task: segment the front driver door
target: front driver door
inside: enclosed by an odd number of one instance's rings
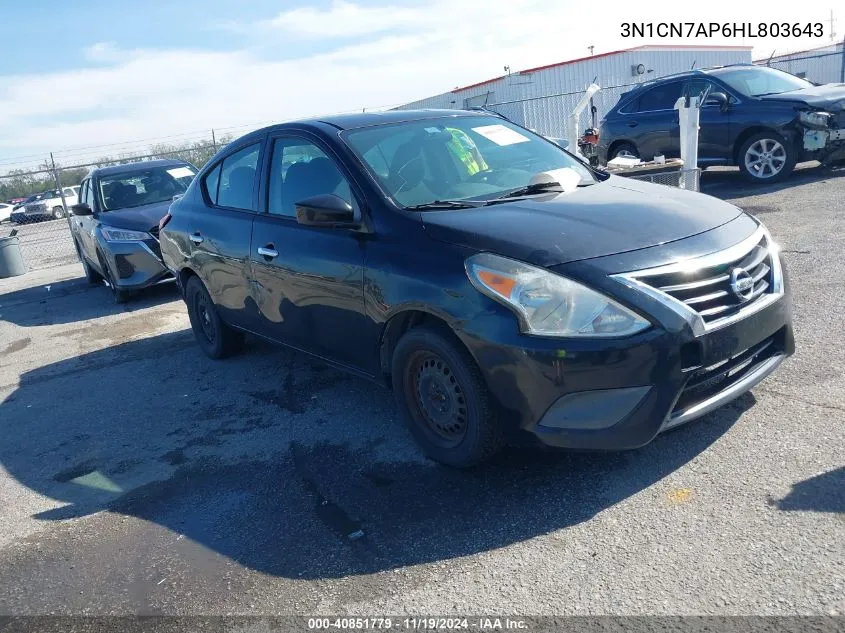
[[[365,314],[363,293],[366,234],[354,229],[303,226],[296,222],[295,202],[320,194],[335,194],[351,203],[360,220],[360,200],[335,158],[318,140],[302,132],[303,136],[280,136],[273,139],[271,153],[266,161],[267,205],[266,212],[255,217],[250,252],[253,280],[253,290],[260,315],[259,332],[265,336],[374,375],[377,367],[377,329]]]

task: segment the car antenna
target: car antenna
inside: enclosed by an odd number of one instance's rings
[[[690,69],[690,70],[694,70],[697,63],[697,60],[694,60],[694,61]]]

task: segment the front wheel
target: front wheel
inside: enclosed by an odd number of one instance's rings
[[[65,211],[63,207],[61,206],[57,206],[52,209],[52,214],[54,219],[61,219],[65,217]]]
[[[222,321],[212,300],[204,285],[198,277],[192,276],[186,285],[185,296],[190,322],[197,341],[204,353],[213,359],[221,359],[236,353],[243,347],[244,337],[242,333],[231,328]]]
[[[773,132],[760,132],[750,137],[741,147],[738,153],[738,163],[742,174],[745,179],[754,182],[776,182],[788,175],[794,168],[796,161],[795,152],[791,145],[781,136]]]
[[[478,367],[461,344],[433,328],[417,327],[406,333],[395,347],[392,364],[392,382],[397,404],[412,433],[427,455],[436,461],[452,467],[465,468],[487,460],[499,451],[504,442],[495,405]]]

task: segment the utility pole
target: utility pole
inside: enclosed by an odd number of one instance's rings
[[[830,39],[832,42],[835,41],[835,30],[834,25],[835,21],[833,15],[833,11],[831,8],[830,13],[830,17],[829,21],[830,25]]]
[[[590,56],[592,56],[593,55],[594,47],[593,45],[589,45],[588,48],[590,52]]]
[[[214,129],[211,130],[212,138],[212,142],[215,154],[216,154],[217,150],[217,146],[215,133]]]
[[[50,156],[51,165],[56,187],[58,189],[65,215],[69,223],[69,212],[60,179],[59,172],[57,168],[54,159],[53,154],[51,151]]]

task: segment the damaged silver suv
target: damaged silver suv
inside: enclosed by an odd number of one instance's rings
[[[648,159],[659,153],[671,158],[680,156],[678,116],[673,104],[682,96],[707,94],[700,115],[699,166],[737,165],[748,180],[770,182],[781,179],[791,171],[797,162],[816,160],[825,163],[845,159],[845,84],[816,85],[799,77],[768,67],[753,65],[734,65],[718,68],[692,71],[655,80],[624,94],[600,124],[599,158],[601,162],[626,154]]]

